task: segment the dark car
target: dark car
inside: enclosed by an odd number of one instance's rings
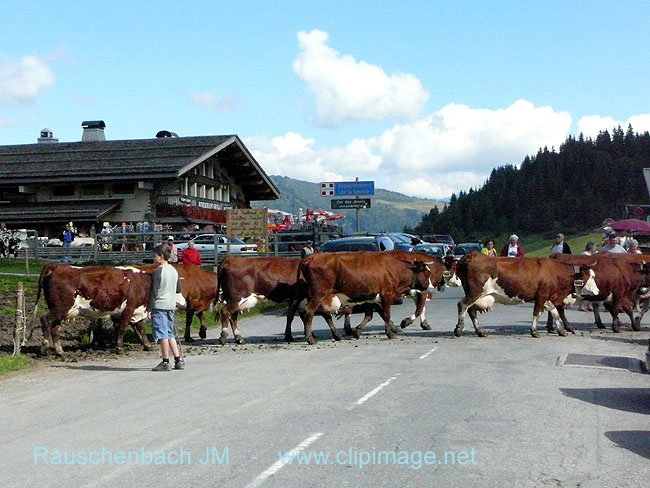
[[[469,243],[461,243],[457,244],[453,250],[454,258],[458,260],[463,256],[473,251],[481,252],[483,248],[482,244],[473,242]]]
[[[434,234],[433,237],[433,243],[442,243],[446,244],[453,250],[456,245],[453,239],[450,235]]]
[[[320,250],[322,252],[362,251],[387,251],[394,250],[394,244],[387,236],[382,235],[378,236],[362,236],[346,237],[327,241],[321,245]]]
[[[441,243],[422,243],[424,244],[419,244],[413,247],[413,252],[421,252],[435,256],[443,258],[448,255],[452,255],[452,250],[447,244]]]
[[[394,250],[407,251],[411,251],[415,245],[419,243],[419,239],[415,242],[412,236],[402,233],[387,233],[386,236],[391,239],[394,245]]]

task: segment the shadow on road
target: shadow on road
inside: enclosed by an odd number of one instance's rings
[[[118,371],[127,372],[146,371],[150,371],[152,368],[142,367],[116,367],[105,365],[54,365],[50,367],[57,368],[62,368],[75,370],[92,371]]]
[[[609,431],[604,433],[606,437],[617,445],[647,459],[650,459],[650,431]]]
[[[566,396],[597,405],[613,409],[630,412],[650,415],[650,388],[587,388],[583,389],[577,388],[560,388],[560,391]]]

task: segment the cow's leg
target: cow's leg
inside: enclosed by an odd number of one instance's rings
[[[151,345],[148,340],[143,320],[136,323],[131,323],[132,328],[138,337],[145,351],[151,351]]]
[[[190,308],[188,307],[186,310],[186,320],[184,338],[184,342],[188,343],[190,342],[194,342],[194,340],[191,336],[191,327],[194,315],[194,311]]]
[[[330,329],[331,330],[332,336],[335,341],[339,341],[343,339],[343,337],[338,330],[335,325],[332,319],[332,315],[329,313],[323,313],[322,315]]]
[[[242,345],[246,343],[238,329],[238,317],[239,311],[235,311],[231,316],[230,324],[232,329],[233,335],[237,344]]]
[[[221,325],[222,327],[220,336],[219,341],[221,345],[225,345],[227,341],[228,335],[228,330],[232,323],[234,314],[236,320],[237,309],[238,305],[236,300],[227,302],[221,311]]]
[[[121,353],[123,346],[123,340],[131,318],[133,314],[132,310],[129,314],[126,309],[120,316],[116,323],[117,336],[116,343],[116,353]]]
[[[418,293],[414,300],[416,305],[416,309],[412,315],[402,320],[401,325],[400,323],[401,328],[405,328],[410,325],[419,317],[421,322],[420,324],[422,329],[427,330],[432,330],[426,320],[425,313],[425,308],[427,297],[427,293]]]
[[[636,316],[635,321],[636,321],[639,328],[640,328],[641,321],[643,317],[650,307],[650,299],[646,298],[642,300],[641,301],[641,309],[638,315]]]
[[[385,330],[386,336],[390,339],[395,339],[395,334],[393,331],[393,325],[391,321],[391,313],[390,308],[395,299],[395,297],[388,295],[381,296],[383,312],[383,316],[385,323]]]
[[[619,304],[617,299],[613,297],[612,302],[604,302],[605,307],[612,317],[612,331],[619,334],[622,324],[618,317]]]
[[[555,329],[553,325],[553,318],[551,313],[549,309],[549,311],[547,315],[547,322],[546,326],[547,328],[547,332],[550,334],[555,334]]]
[[[354,333],[351,324],[351,312],[346,311],[344,314],[344,332],[346,336],[352,336]]]
[[[600,315],[599,306],[599,302],[592,302],[592,306],[594,317],[594,322],[598,329],[603,329],[606,327],[605,326],[602,321]]]
[[[629,301],[622,306],[623,310],[628,316],[630,318],[631,326],[632,330],[636,331],[640,331],[640,322],[641,321],[637,322],[634,316],[634,311],[633,306]]]
[[[465,325],[464,322],[464,318],[467,312],[470,307],[477,299],[470,299],[466,296],[457,303],[458,315],[458,321],[454,330],[454,335],[459,338],[463,333]]]
[[[204,322],[203,315],[203,311],[196,313],[196,315],[199,319],[200,323],[199,335],[200,339],[206,339],[207,337],[207,328]]]
[[[289,343],[294,341],[292,334],[292,323],[297,311],[300,304],[300,300],[296,299],[291,299],[289,303],[287,313],[287,317],[285,331],[285,341]]]
[[[47,317],[48,316],[42,316],[40,320],[41,322],[41,326],[43,337],[41,349],[44,354],[50,347],[53,347],[53,341],[51,331],[51,324]]]
[[[360,324],[352,331],[352,335],[357,339],[361,338],[360,337],[364,327],[371,321],[373,317],[373,313],[372,306],[366,306],[364,313],[364,318]],[[382,312],[381,316],[385,319]]]
[[[308,344],[313,345],[317,343],[317,341],[313,335],[312,324],[314,315],[320,306],[325,297],[315,295],[308,302],[304,314],[304,327],[305,337]]]
[[[63,356],[64,353],[63,350],[60,338],[60,329],[61,325],[60,321],[53,321],[50,328],[52,343],[54,347],[55,351],[58,356]]]
[[[540,316],[543,311],[545,307],[552,317],[558,333],[561,336],[566,336],[567,334],[563,326],[560,314],[557,308],[548,300],[542,307],[539,313]],[[533,337],[539,337],[539,334],[535,335],[533,332],[533,328],[531,331]],[[534,314],[538,307],[536,300],[534,310]],[[535,319],[533,319],[533,323],[535,323]],[[534,332],[537,332],[536,327]]]
[[[487,333],[485,331],[480,325],[478,319],[478,310],[474,305],[468,309],[468,314],[470,318],[475,329],[475,333],[480,337],[487,337]]]
[[[565,330],[570,333],[575,334],[575,329],[571,326],[566,317],[565,310],[563,306],[558,306],[556,307],[563,325],[564,325]]]

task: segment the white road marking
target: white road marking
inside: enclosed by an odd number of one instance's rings
[[[253,488],[259,486],[268,478],[285,466],[287,464],[282,460],[278,460],[262,473],[253,480],[250,484],[246,485],[246,488]],[[324,434],[322,433],[316,433],[306,439],[292,449],[285,457],[290,458],[301,452]]]
[[[424,354],[419,357],[419,359],[424,359],[437,350],[437,347],[435,347],[431,349],[431,350]]]
[[[399,376],[399,373],[394,376],[390,378],[385,382],[380,385],[358,400],[352,406],[348,407],[348,410],[351,410],[360,405],[364,403],[373,396],[389,384]]]

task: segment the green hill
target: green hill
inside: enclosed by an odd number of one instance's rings
[[[424,215],[429,213],[432,208],[437,206],[441,211],[446,203],[429,199],[410,197],[396,192],[380,189],[375,189],[375,194],[372,198],[372,208],[359,210],[361,232],[403,231],[406,228],[413,228],[421,222]],[[322,197],[320,193],[320,184],[298,180],[283,176],[272,175],[271,178],[280,190],[281,196],[279,200],[261,201],[255,202],[253,206],[258,208],[265,207],[277,209],[298,215],[298,209],[302,208],[304,213],[308,209],[322,209],[345,215],[345,219],[338,221],[345,233],[355,233],[357,228],[355,210],[331,210],[330,198]]]

